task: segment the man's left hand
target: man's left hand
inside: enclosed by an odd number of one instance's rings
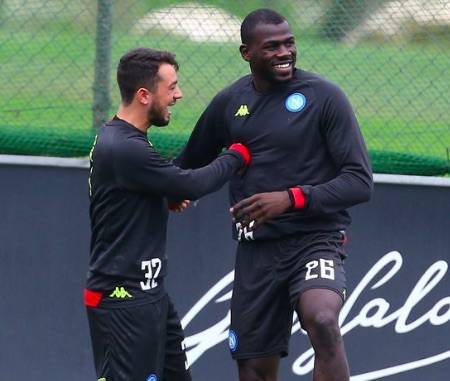
[[[241,223],[243,228],[253,230],[260,225],[269,220],[287,211],[291,206],[291,202],[288,191],[280,191],[276,192],[260,193],[242,200],[229,209],[233,217],[233,221]],[[252,220],[255,223],[250,227]]]

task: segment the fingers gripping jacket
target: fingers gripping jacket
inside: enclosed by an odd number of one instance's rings
[[[234,143],[227,149],[232,150],[237,152],[243,157],[245,166],[249,166],[251,162],[251,156],[250,152],[247,147],[240,143]]]

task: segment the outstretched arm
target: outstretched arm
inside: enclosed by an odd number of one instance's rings
[[[140,140],[130,140],[123,144],[120,150],[114,159],[114,164],[118,183],[125,189],[146,193],[151,193],[177,200],[194,200],[219,189],[237,170],[250,163],[250,156],[246,147],[238,144],[233,145],[219,157],[208,165],[194,170],[184,170],[174,165],[160,156],[144,139]]]

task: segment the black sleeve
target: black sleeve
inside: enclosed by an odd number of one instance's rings
[[[369,200],[373,190],[372,172],[367,151],[356,117],[348,100],[344,93],[334,85],[330,85],[328,94],[323,105],[321,124],[322,133],[331,157],[338,172],[337,176],[326,183],[313,186],[302,186],[307,200],[307,211],[314,213],[331,213],[346,209],[349,207]]]
[[[176,199],[186,199],[195,200],[208,193],[218,190],[243,164],[243,159],[237,152],[227,151],[209,165],[195,170],[185,170],[178,167],[161,157],[159,153],[143,138],[135,138],[128,140],[120,146],[114,159],[114,167],[117,183],[122,187],[132,191],[156,194],[160,196]]]
[[[197,123],[186,145],[180,155],[173,161],[182,168],[198,168],[206,165],[216,158],[223,148],[231,144],[231,142],[223,119],[224,111],[227,102],[227,98],[224,92],[217,95],[211,102],[202,114]]]

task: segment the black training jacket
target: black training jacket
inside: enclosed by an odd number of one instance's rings
[[[115,118],[100,128],[90,156],[91,164],[89,183],[90,189],[91,251],[86,287],[91,290],[100,291],[111,291],[118,287],[124,287],[121,293],[111,295],[136,300],[145,292],[145,297],[159,298],[164,292],[162,285],[166,270],[166,232],[168,213],[167,199],[196,199],[221,187],[243,164],[243,159],[237,152],[227,151],[208,166],[195,170],[183,170],[161,157],[148,141],[147,135],[125,121]]]
[[[299,232],[344,230],[350,224],[350,217],[346,209],[351,206],[369,200],[372,190],[372,175],[367,152],[354,112],[345,94],[334,84],[313,73],[296,69],[292,80],[279,86],[271,92],[266,94],[257,92],[252,83],[251,74],[243,77],[216,95],[199,119],[187,144],[177,161],[184,168],[197,168],[210,163],[230,142],[239,141],[246,145],[252,154],[252,163],[244,177],[234,176],[230,182],[230,205],[256,193],[285,190],[294,186],[301,186],[307,198],[306,209],[290,211],[263,225],[248,235],[233,229],[235,238],[260,239],[274,238]]]

